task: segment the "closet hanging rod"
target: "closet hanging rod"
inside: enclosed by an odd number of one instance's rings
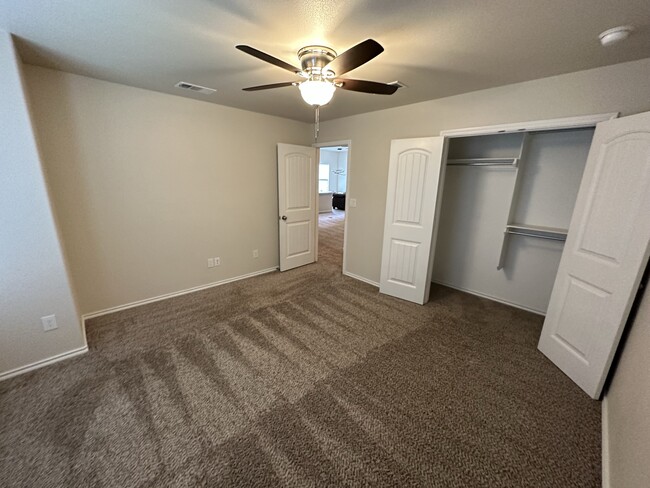
[[[567,236],[555,235],[539,234],[524,232],[517,231],[510,229],[506,229],[506,233],[510,234],[515,235],[530,237],[545,239],[559,241],[565,241]]]
[[[473,158],[471,159],[448,159],[447,162],[448,165],[457,166],[505,166],[516,167],[518,163],[518,158]]]

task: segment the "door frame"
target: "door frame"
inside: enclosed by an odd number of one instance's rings
[[[344,234],[343,251],[342,274],[348,275],[347,266],[347,254],[348,232],[348,212],[350,207],[349,204],[350,174],[352,147],[352,141],[349,139],[345,140],[339,140],[314,143],[311,145],[317,149],[317,165],[320,164],[320,148],[324,147],[341,146],[347,146],[347,164],[346,187],[346,207],[344,219]],[[316,259],[318,259],[318,226],[316,226],[315,246],[316,254]],[[318,172],[316,172],[316,178],[318,181]]]
[[[551,130],[573,129],[590,127],[594,127],[600,122],[618,118],[619,112],[611,112],[609,113],[593,114],[578,116],[541,120],[526,121],[514,123],[456,129],[443,130],[439,134],[444,140],[443,146],[447,146],[450,139],[462,137],[490,135],[507,133],[532,132]],[[429,258],[429,268],[428,273],[431,273],[433,262],[435,258],[435,240],[433,240]],[[437,231],[439,216],[436,216],[436,221],[433,226],[432,233],[434,238]],[[444,178],[438,188],[438,192],[444,192]],[[477,293],[463,289],[462,291],[477,295]],[[446,165],[446,156],[441,164]]]
[[[510,133],[531,133],[543,131],[554,131],[568,129],[595,128],[598,123],[619,118],[620,112],[609,112],[596,114],[519,122],[513,123],[443,130],[438,134],[444,138],[447,145],[451,139],[457,138],[503,134]],[[544,316],[547,314],[533,310],[477,292],[464,288],[456,288],[463,292],[498,302]],[[431,250],[431,262],[435,257],[435,243]],[[444,191],[444,179],[439,191]],[[443,283],[438,283],[446,286],[450,285]]]
[[[448,138],[489,135],[518,132],[533,132],[551,130],[573,129],[582,128],[594,127],[600,122],[615,119],[619,116],[619,112],[607,113],[549,119],[496,125],[457,129],[445,130],[441,131],[439,135]]]

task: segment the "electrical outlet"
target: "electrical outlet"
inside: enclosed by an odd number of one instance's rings
[[[211,268],[215,266],[214,259],[215,258],[208,258],[208,265],[207,263],[208,268]]]
[[[354,207],[353,208],[357,206],[357,200],[355,198],[351,198],[353,199],[350,199],[349,204],[350,202],[350,207]]]
[[[255,248],[252,252],[253,256],[253,258],[258,258],[259,256],[259,251],[256,249]]]
[[[42,324],[44,331],[50,331],[58,328],[55,315],[51,315],[47,316],[41,317]]]
[[[220,257],[215,257],[214,260],[214,266],[219,266],[221,264],[220,259]]]

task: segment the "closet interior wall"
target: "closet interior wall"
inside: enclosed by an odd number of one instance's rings
[[[563,240],[569,225],[593,135],[594,128],[533,132],[525,132],[450,138],[445,175],[438,235],[435,251],[432,281],[542,314],[546,312],[564,244]],[[542,238],[526,236],[520,233],[542,234]]]

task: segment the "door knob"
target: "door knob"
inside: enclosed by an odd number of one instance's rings
[[[285,221],[287,220],[287,216],[284,215],[280,218],[284,221]]]

